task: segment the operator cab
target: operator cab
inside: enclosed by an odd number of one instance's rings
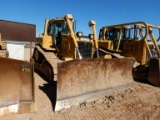
[[[59,18],[49,21],[47,28],[47,34],[53,37],[52,38],[53,44],[54,42],[56,46],[59,50],[61,47],[62,42],[61,44],[62,41],[62,35],[66,35],[70,34],[70,31],[68,26],[65,20],[61,18]],[[75,27],[73,26],[75,26],[74,21],[71,21],[73,27],[73,31]]]
[[[120,41],[120,43],[119,50],[123,50],[123,45],[125,41],[126,40],[130,40],[131,36],[131,28],[128,26],[123,26],[123,28],[120,27],[122,26],[118,26],[114,27],[116,26],[112,27],[111,25],[111,27],[100,29],[99,36],[99,40],[103,40],[102,39],[113,41],[113,46],[114,44],[113,48],[116,49],[118,44],[119,39]],[[122,35],[121,32],[121,28],[122,30]],[[107,30],[104,30],[105,29]]]

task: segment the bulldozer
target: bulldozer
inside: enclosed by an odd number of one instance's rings
[[[6,49],[6,44],[2,41],[1,36],[1,32],[0,34],[0,50],[2,50]]]
[[[26,61],[8,58],[4,56],[0,56],[0,116],[4,116],[12,114],[32,112],[36,112],[37,111],[37,107],[35,101],[35,93],[34,68],[34,60],[33,62],[32,58],[30,62]],[[18,40],[16,39],[25,40],[30,40],[30,41],[35,39],[35,25],[28,24],[24,23],[1,20],[0,21],[0,33],[2,33],[2,36],[0,40],[2,39],[9,40]],[[24,36],[28,36],[31,38],[29,39]],[[3,48],[3,44],[0,45],[2,45],[1,47]]]
[[[6,49],[6,42],[4,42],[1,38],[1,32],[0,34],[0,56],[3,57],[9,57],[7,56],[8,54],[7,55],[8,51]]]
[[[76,32],[75,27],[76,29],[76,23],[71,14],[68,14],[63,17],[53,18],[55,19],[46,19],[44,26],[44,31],[37,39],[37,44],[34,50],[32,58],[34,59],[35,67],[35,71],[38,71],[38,73],[50,82],[56,83],[56,99],[54,111],[58,111],[62,109],[70,107],[73,105],[77,105],[84,102],[98,99],[101,96],[105,96],[107,92],[114,90],[125,88],[133,84],[132,71],[132,66],[135,61],[133,58],[105,59],[99,57],[98,44],[97,38],[90,33],[87,37],[81,32]],[[94,21],[89,23],[90,25],[94,24]]]
[[[132,57],[136,59],[136,63],[134,66],[133,72],[133,76],[135,80],[141,80],[139,81],[147,80],[152,84],[158,86],[160,86],[160,70],[159,65],[160,57],[159,59],[160,54],[160,50],[158,44],[160,43],[158,43],[160,39],[160,26],[149,24],[145,22],[141,21],[139,22],[133,22],[120,24],[108,26],[105,26],[100,29],[99,36],[99,40],[98,42],[100,57],[104,57],[104,53],[109,55],[113,58],[128,57]],[[93,27],[94,31],[96,30]]]

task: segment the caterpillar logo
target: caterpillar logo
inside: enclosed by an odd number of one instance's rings
[[[31,71],[30,68],[26,67],[22,67],[21,70],[23,72],[31,73],[29,72]]]

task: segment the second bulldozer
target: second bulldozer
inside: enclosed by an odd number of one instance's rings
[[[107,95],[105,90],[109,91],[112,90],[116,90],[120,88],[124,88],[133,83],[132,72],[132,67],[135,60],[133,58],[129,58],[109,59],[99,58],[97,39],[95,36],[90,35],[90,37],[82,35],[82,32],[75,32],[75,22],[71,14],[68,14],[64,17],[47,20],[45,22],[44,29],[44,33],[40,35],[37,39],[38,43],[34,50],[33,57],[35,64],[35,68],[39,73],[52,82],[56,82],[57,86],[57,96],[56,100],[55,111],[65,108],[90,100],[98,99],[98,96]],[[95,22],[88,23],[91,25]]]
[[[105,26],[100,30],[99,39],[98,43],[99,47],[100,56],[103,57],[106,53],[111,55],[114,57],[120,57],[118,56],[125,57],[134,57],[139,64],[135,66],[133,71],[134,75],[134,79],[137,80],[137,79],[142,81],[147,80],[151,83],[157,86],[160,86],[160,66],[159,68],[160,60],[160,50],[158,44],[159,44],[160,36],[160,26],[148,24],[148,23],[141,21],[137,22],[134,22],[118,24],[117,25]]]

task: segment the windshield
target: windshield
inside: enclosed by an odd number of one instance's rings
[[[61,20],[51,23],[48,24],[47,31],[48,35],[56,35],[59,33],[57,32],[62,32],[63,30],[64,25],[64,21],[62,20]]]
[[[67,23],[68,22],[64,22],[64,27],[63,32],[67,34],[70,33],[69,27]],[[69,21],[71,26],[72,26],[73,31],[75,31],[75,21],[71,20]]]
[[[108,40],[118,40],[120,36],[120,29],[118,28],[114,29],[111,29],[106,31],[105,38]],[[122,38],[130,38],[131,37],[130,34],[130,29],[127,28],[123,28],[122,34]]]
[[[70,32],[67,22],[63,20],[57,20],[57,21],[50,23],[48,23],[47,32],[48,35],[52,35],[55,36],[59,34],[60,33],[67,34],[71,33]],[[70,21],[70,23],[72,26],[73,31],[75,31],[74,28],[75,28],[75,24],[74,21]]]
[[[132,29],[126,28],[124,28],[123,31],[123,38],[131,38],[130,31]]]
[[[120,34],[120,29],[112,29],[108,31],[107,30],[105,35],[106,39],[111,40],[117,40],[119,38]]]
[[[48,25],[47,30],[47,34],[50,35],[52,35],[53,31],[53,25],[49,24]]]

